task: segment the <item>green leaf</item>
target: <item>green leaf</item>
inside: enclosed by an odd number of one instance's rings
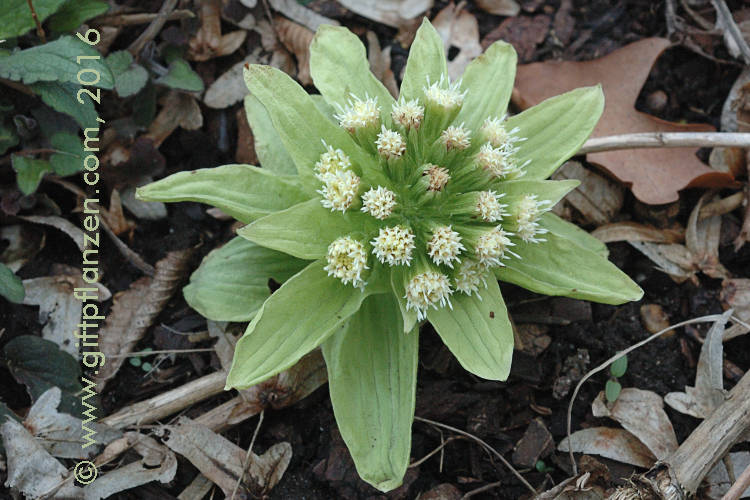
[[[516,127],[520,129],[517,135],[527,139],[516,143],[519,149],[515,157],[520,166],[530,159],[530,162],[525,168],[525,179],[545,179],[550,175],[566,160],[576,153],[594,129],[604,108],[604,96],[600,86],[580,88],[555,97],[550,98],[531,108],[508,119],[507,126],[509,131]]]
[[[40,96],[43,102],[57,111],[72,117],[79,125],[82,128],[98,126],[96,120],[98,115],[92,100],[88,98],[83,99],[83,104],[76,99],[79,90],[81,86],[73,83],[47,82],[40,81],[30,85],[31,89]]]
[[[0,39],[14,38],[25,34],[36,26],[27,0],[4,0],[0,13]],[[33,5],[40,23],[43,22],[51,15],[60,9],[65,0],[34,0]]]
[[[613,403],[617,400],[621,392],[622,388],[621,384],[614,380],[608,380],[605,385],[605,395],[608,402]]]
[[[5,346],[4,351],[8,368],[15,379],[25,385],[32,401],[36,401],[45,391],[52,387],[59,387],[62,393],[62,399],[58,408],[60,412],[76,415],[82,413],[81,396],[82,387],[80,382],[81,372],[80,364],[74,357],[62,350],[53,342],[35,336],[21,335],[9,341]]]
[[[9,149],[15,146],[19,143],[19,139],[14,127],[7,125],[4,120],[0,119],[0,155],[3,155]]]
[[[513,283],[529,290],[546,295],[563,296],[610,304],[619,304],[629,301],[637,301],[643,296],[643,292],[637,284],[604,257],[552,232],[543,235],[546,241],[542,243],[526,243],[518,240],[513,250],[521,256],[506,261],[506,267],[496,269],[496,275],[500,280]]]
[[[512,45],[499,41],[492,44],[484,53],[472,61],[467,67],[462,77],[462,90],[468,90],[463,105],[455,122],[459,123],[464,122],[470,130],[478,130],[487,117],[493,117],[502,118],[506,112],[513,87],[515,75],[517,58],[516,53]]]
[[[155,83],[167,86],[175,89],[194,92],[201,92],[204,88],[203,82],[199,75],[193,71],[188,63],[184,60],[179,58],[170,63],[167,74],[155,80]]]
[[[259,245],[286,253],[298,258],[312,260],[326,256],[329,244],[338,237],[350,234],[354,227],[365,233],[374,227],[374,219],[359,211],[333,212],[321,206],[320,200],[316,198],[296,205],[286,210],[266,216],[238,230],[237,234]]]
[[[568,193],[580,185],[580,181],[576,179],[569,179],[560,181],[546,180],[521,180],[498,182],[492,186],[505,195],[500,201],[512,207],[524,196],[530,194],[536,194],[538,202],[543,200],[551,202],[550,207],[555,205]]]
[[[266,300],[237,344],[233,361],[226,383],[227,388],[244,389],[260,382],[290,367],[306,354],[318,346],[358,310],[367,293],[351,286],[345,286],[337,279],[327,276],[323,262],[319,261],[311,264],[286,282]]]
[[[497,281],[490,274],[487,278],[487,288],[478,290],[481,297],[476,294],[468,295],[461,293],[454,294],[451,300],[453,309],[446,307],[428,310],[427,317],[443,341],[465,369],[482,378],[493,380],[506,380],[509,374],[512,360],[514,341],[513,331]]]
[[[23,194],[28,195],[35,192],[45,173],[50,172],[52,169],[49,162],[45,160],[36,159],[18,155],[11,155],[12,168],[16,171],[17,177],[17,183],[19,188]]]
[[[297,174],[297,170],[292,159],[284,147],[267,111],[257,98],[251,95],[245,97],[244,104],[248,122],[252,130],[254,141],[255,151],[261,166],[265,169],[282,174]]]
[[[311,195],[318,189],[319,183],[314,176],[314,166],[325,149],[322,140],[332,147],[342,149],[350,158],[353,164],[361,168],[365,168],[372,165],[374,159],[360,148],[346,131],[332,122],[318,109],[310,95],[287,75],[278,69],[263,65],[250,65],[244,72],[245,81],[250,91],[263,105],[267,111],[284,147],[296,165],[298,173],[306,188]]]
[[[314,84],[329,104],[345,107],[352,94],[363,100],[367,96],[376,98],[381,110],[381,120],[388,126],[391,122],[390,112],[394,99],[386,88],[371,72],[365,48],[357,36],[344,27],[322,25],[317,31],[310,46],[310,70]]]
[[[433,83],[440,81],[441,76],[448,77],[447,64],[443,41],[439,34],[428,20],[424,18],[413,42],[408,57],[400,92],[400,97],[407,99],[414,99],[422,96],[422,90],[427,84],[428,79]]]
[[[21,279],[14,274],[8,267],[1,263],[0,264],[0,295],[4,297],[8,300],[15,303],[20,303],[23,301],[25,294],[24,286]]]
[[[93,86],[110,89],[114,86],[114,80],[111,73],[105,64],[99,59],[88,59],[82,60],[80,66],[77,62],[77,56],[100,56],[98,51],[87,44],[71,36],[64,36],[46,44],[15,52],[8,56],[0,58],[0,77],[31,84],[40,81],[57,81],[61,83],[81,84],[78,80],[78,73],[82,70],[91,70],[81,74],[84,81],[95,80],[96,73],[100,80]]]
[[[78,135],[67,132],[57,132],[51,136],[50,141],[52,147],[60,152],[51,155],[49,162],[52,169],[55,173],[61,176],[68,176],[82,170],[84,153],[83,149],[83,145]]]
[[[74,31],[86,21],[104,13],[109,9],[107,3],[97,0],[68,0],[50,19],[49,26],[53,31],[60,32]]]
[[[146,69],[142,66],[133,62],[133,58],[129,51],[124,50],[110,53],[104,61],[110,69],[115,79],[115,89],[120,97],[124,98],[134,95],[144,88],[148,80],[149,75]]]
[[[310,263],[279,252],[258,246],[240,237],[235,237],[221,248],[211,251],[203,260],[200,266],[190,277],[190,283],[182,290],[189,305],[205,317],[217,321],[250,321],[255,314],[271,293],[268,284],[270,277],[281,284]]]
[[[408,333],[403,332],[398,305],[391,294],[370,296],[363,303],[359,311],[349,320],[348,325],[331,336],[321,347],[327,367],[331,400],[338,427],[351,454],[360,477],[384,493],[400,486],[409,462],[411,447],[411,425],[414,418],[418,346],[418,327]]]
[[[551,212],[549,212],[542,215],[540,219],[540,225],[556,235],[563,238],[567,239],[576,244],[605,258],[609,255],[608,247],[602,242],[583,229],[574,224],[564,220]]]
[[[405,289],[404,283],[406,282],[403,269],[396,267],[391,272],[391,289],[398,302],[401,315],[403,319],[402,332],[407,333],[413,330],[418,322],[417,314],[415,310],[410,310],[406,308]]]
[[[299,187],[298,179],[294,176],[282,175],[253,166],[236,164],[219,167],[179,172],[160,180],[137,189],[135,198],[147,201],[175,202],[184,201],[191,201],[203,203],[216,207],[238,220],[247,223],[289,207],[307,198]]]
[[[612,376],[617,378],[621,377],[626,373],[628,364],[628,360],[627,355],[623,355],[615,360],[610,367],[610,372]]]

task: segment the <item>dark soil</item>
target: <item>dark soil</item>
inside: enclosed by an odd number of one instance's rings
[[[645,289],[643,301],[617,307],[537,296],[511,285],[503,285],[503,294],[517,325],[546,322],[551,345],[537,356],[517,351],[508,383],[489,382],[472,377],[459,366],[428,325],[421,333],[417,415],[471,432],[508,458],[532,421],[539,417],[557,443],[564,437],[569,392],[554,398],[553,388],[570,370],[570,360],[586,355],[590,360],[579,367],[584,373],[619,351],[648,336],[640,320],[639,307],[648,303],[660,304],[673,322],[722,311],[719,282],[701,275],[699,287],[689,282],[679,285],[653,267],[652,263],[628,245],[611,245],[611,259]],[[457,440],[407,474],[404,487],[384,496],[358,479],[335,425],[326,387],[285,410],[268,410],[255,446],[256,453],[284,439],[293,445],[294,457],[281,482],[267,498],[283,500],[412,498],[442,483],[451,483],[465,493],[492,482],[501,485],[472,497],[476,499],[518,499],[528,493],[511,473],[471,440]],[[646,97],[657,90],[667,94],[669,103],[657,113],[664,119],[718,123],[721,106],[740,68],[708,60],[681,46],[664,53],[644,88],[638,107],[649,112]],[[539,45],[531,61],[563,57],[583,60],[598,57],[640,38],[666,35],[663,2],[639,1],[575,0],[571,13],[575,21],[572,41],[585,37],[572,54],[549,37]],[[200,245],[195,261],[231,236],[230,222],[216,221],[201,204],[183,203],[170,205],[168,218],[156,222],[140,221],[128,245],[152,264],[170,251]],[[626,375],[620,379],[623,386],[655,391],[662,395],[692,385],[700,344],[683,332],[651,343],[631,354]],[[158,149],[165,167],[159,175],[234,162],[234,146],[218,136],[236,137],[233,109],[221,112],[207,111],[204,129],[192,133],[179,129]],[[162,392],[217,369],[215,355],[197,354],[165,361],[160,368],[170,370],[165,382],[144,375],[143,370],[126,363],[101,397],[105,413]],[[180,331],[204,330],[206,322],[177,295],[171,300],[137,350],[170,340],[161,324]],[[77,264],[81,256],[65,235],[49,229],[45,248],[20,274],[25,278],[47,275],[53,263]],[[17,335],[40,335],[36,307],[12,305],[0,299],[0,324],[4,330],[0,347]],[[141,275],[105,237],[101,251],[104,283],[113,293],[122,290]],[[181,458],[176,479],[169,485],[148,485],[123,494],[119,498],[162,499],[175,497],[195,476],[197,470]],[[529,483],[546,488],[569,477],[570,467],[566,454],[554,452],[543,454],[544,473],[519,466]],[[611,424],[591,416],[590,403],[607,382],[606,372],[595,376],[582,388],[573,412],[573,428]],[[413,426],[412,460],[417,460],[434,450],[450,434],[418,421]],[[353,15],[342,20],[343,24],[368,27],[377,33],[383,46],[392,46],[394,72],[398,75],[407,54],[393,39],[397,32]],[[721,261],[731,271],[745,277],[750,266],[750,245],[736,255],[729,242],[738,225],[725,224]],[[27,394],[2,367],[1,400],[20,413],[30,404]],[[750,337],[728,343],[727,359],[740,367],[750,367]],[[561,3],[557,0],[524,0],[522,16],[554,15]],[[257,416],[224,434],[239,446],[247,447],[257,423]],[[692,430],[698,421],[666,408],[681,442]],[[498,26],[505,18],[488,15],[469,2],[469,10],[478,17],[482,37]],[[59,203],[64,214],[72,209],[70,194],[48,183],[42,192]],[[197,416],[229,397],[228,393],[192,408],[186,415]],[[675,219],[684,224],[696,197],[688,192]],[[630,198],[623,210],[638,221],[637,202]],[[323,10],[328,2],[313,2],[313,7]],[[446,4],[438,1],[430,17]],[[190,347],[209,347],[208,342]]]

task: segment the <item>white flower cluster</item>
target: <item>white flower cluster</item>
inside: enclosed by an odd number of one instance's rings
[[[363,99],[353,95],[347,106],[336,115],[341,127],[349,131],[363,149],[372,153],[388,180],[370,184],[365,166],[356,164],[355,170],[362,169],[366,185],[373,185],[361,197],[361,211],[380,222],[390,218],[395,222],[385,226],[378,222],[377,236],[368,242],[377,261],[386,266],[410,266],[413,270],[404,277],[406,308],[416,312],[418,319],[425,319],[429,309],[450,306],[450,296],[456,291],[471,295],[486,287],[492,267],[501,266],[512,256],[519,257],[511,249],[514,245],[512,238],[532,243],[544,241],[537,236],[547,231],[538,224],[540,217],[551,205],[530,193],[508,205],[500,202],[504,196],[502,184],[493,184],[493,191],[485,188],[487,176],[476,174],[484,171],[500,181],[520,178],[525,166],[517,163],[519,128],[507,129],[504,118],[487,118],[479,130],[471,130],[463,124],[452,124],[466,97],[459,81],[452,84],[442,77],[439,82],[426,84],[421,99],[400,99],[392,105],[393,131],[381,122],[381,110],[376,100],[367,96]],[[355,200],[361,183],[344,151],[326,145],[326,150],[315,165],[315,174],[322,183],[323,206],[344,212]],[[363,274],[367,269],[368,245],[345,235],[331,243],[328,250],[326,271],[346,284],[364,288]],[[407,140],[426,141],[415,145],[406,156]],[[413,256],[417,247],[430,258]],[[426,162],[415,166],[414,161],[432,160],[441,165]],[[445,202],[452,207],[438,216]],[[510,225],[514,232],[507,232],[500,223]],[[418,168],[424,180],[409,170]]]

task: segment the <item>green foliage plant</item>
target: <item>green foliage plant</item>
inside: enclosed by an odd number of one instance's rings
[[[541,293],[617,304],[641,298],[642,290],[606,258],[606,247],[587,233],[548,212],[577,182],[544,180],[578,150],[593,129],[603,109],[603,93],[599,87],[582,88],[548,100],[515,116],[505,117],[517,63],[513,47],[498,41],[468,66],[461,80],[449,82],[443,43],[433,26],[425,20],[413,43],[397,101],[371,73],[361,40],[344,28],[322,26],[311,43],[311,74],[322,97],[310,95],[283,72],[268,66],[248,65],[244,77],[251,93],[245,103],[263,167],[232,165],[175,174],[138,190],[140,199],[168,202],[195,201],[213,205],[247,225],[237,231],[239,236],[207,256],[183,292],[191,306],[212,320],[251,321],[236,349],[226,388],[248,388],[290,367],[308,352],[320,346],[327,365],[330,394],[337,423],[362,478],[384,492],[399,486],[409,463],[415,401],[419,328],[427,320],[466,370],[485,379],[504,380],[509,376],[513,346],[512,329],[497,279]],[[271,295],[266,287],[269,277],[284,284]]]
[[[627,355],[623,355],[614,361],[610,366],[610,372],[611,378],[605,383],[605,397],[609,403],[614,403],[620,395],[622,388],[622,386],[618,379],[625,375],[626,371],[627,371],[628,361]]]

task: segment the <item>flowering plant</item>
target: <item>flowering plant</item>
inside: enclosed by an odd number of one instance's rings
[[[286,369],[320,345],[327,365],[330,393],[337,423],[361,477],[384,492],[400,485],[409,460],[416,383],[419,324],[427,319],[464,368],[485,379],[506,380],[511,366],[513,334],[497,278],[537,292],[616,304],[642,297],[640,288],[606,259],[607,248],[584,231],[548,212],[577,182],[544,180],[565,160],[574,154],[595,127],[603,108],[603,93],[596,87],[577,89],[511,117],[505,115],[514,80],[516,56],[512,46],[498,41],[468,66],[461,81],[449,82],[442,40],[429,22],[422,23],[412,47],[397,101],[370,72],[364,48],[357,37],[344,28],[321,26],[311,45],[311,74],[321,96],[311,96],[287,75],[269,66],[249,65],[244,73],[251,95],[244,101],[263,169],[239,164],[176,174],[138,190],[138,196],[145,200],[202,202],[215,206],[246,224],[232,241],[207,256],[184,291],[189,304],[210,319],[229,321],[252,320],[237,345],[226,387],[247,388]],[[269,276],[284,284],[269,297],[267,285]]]

